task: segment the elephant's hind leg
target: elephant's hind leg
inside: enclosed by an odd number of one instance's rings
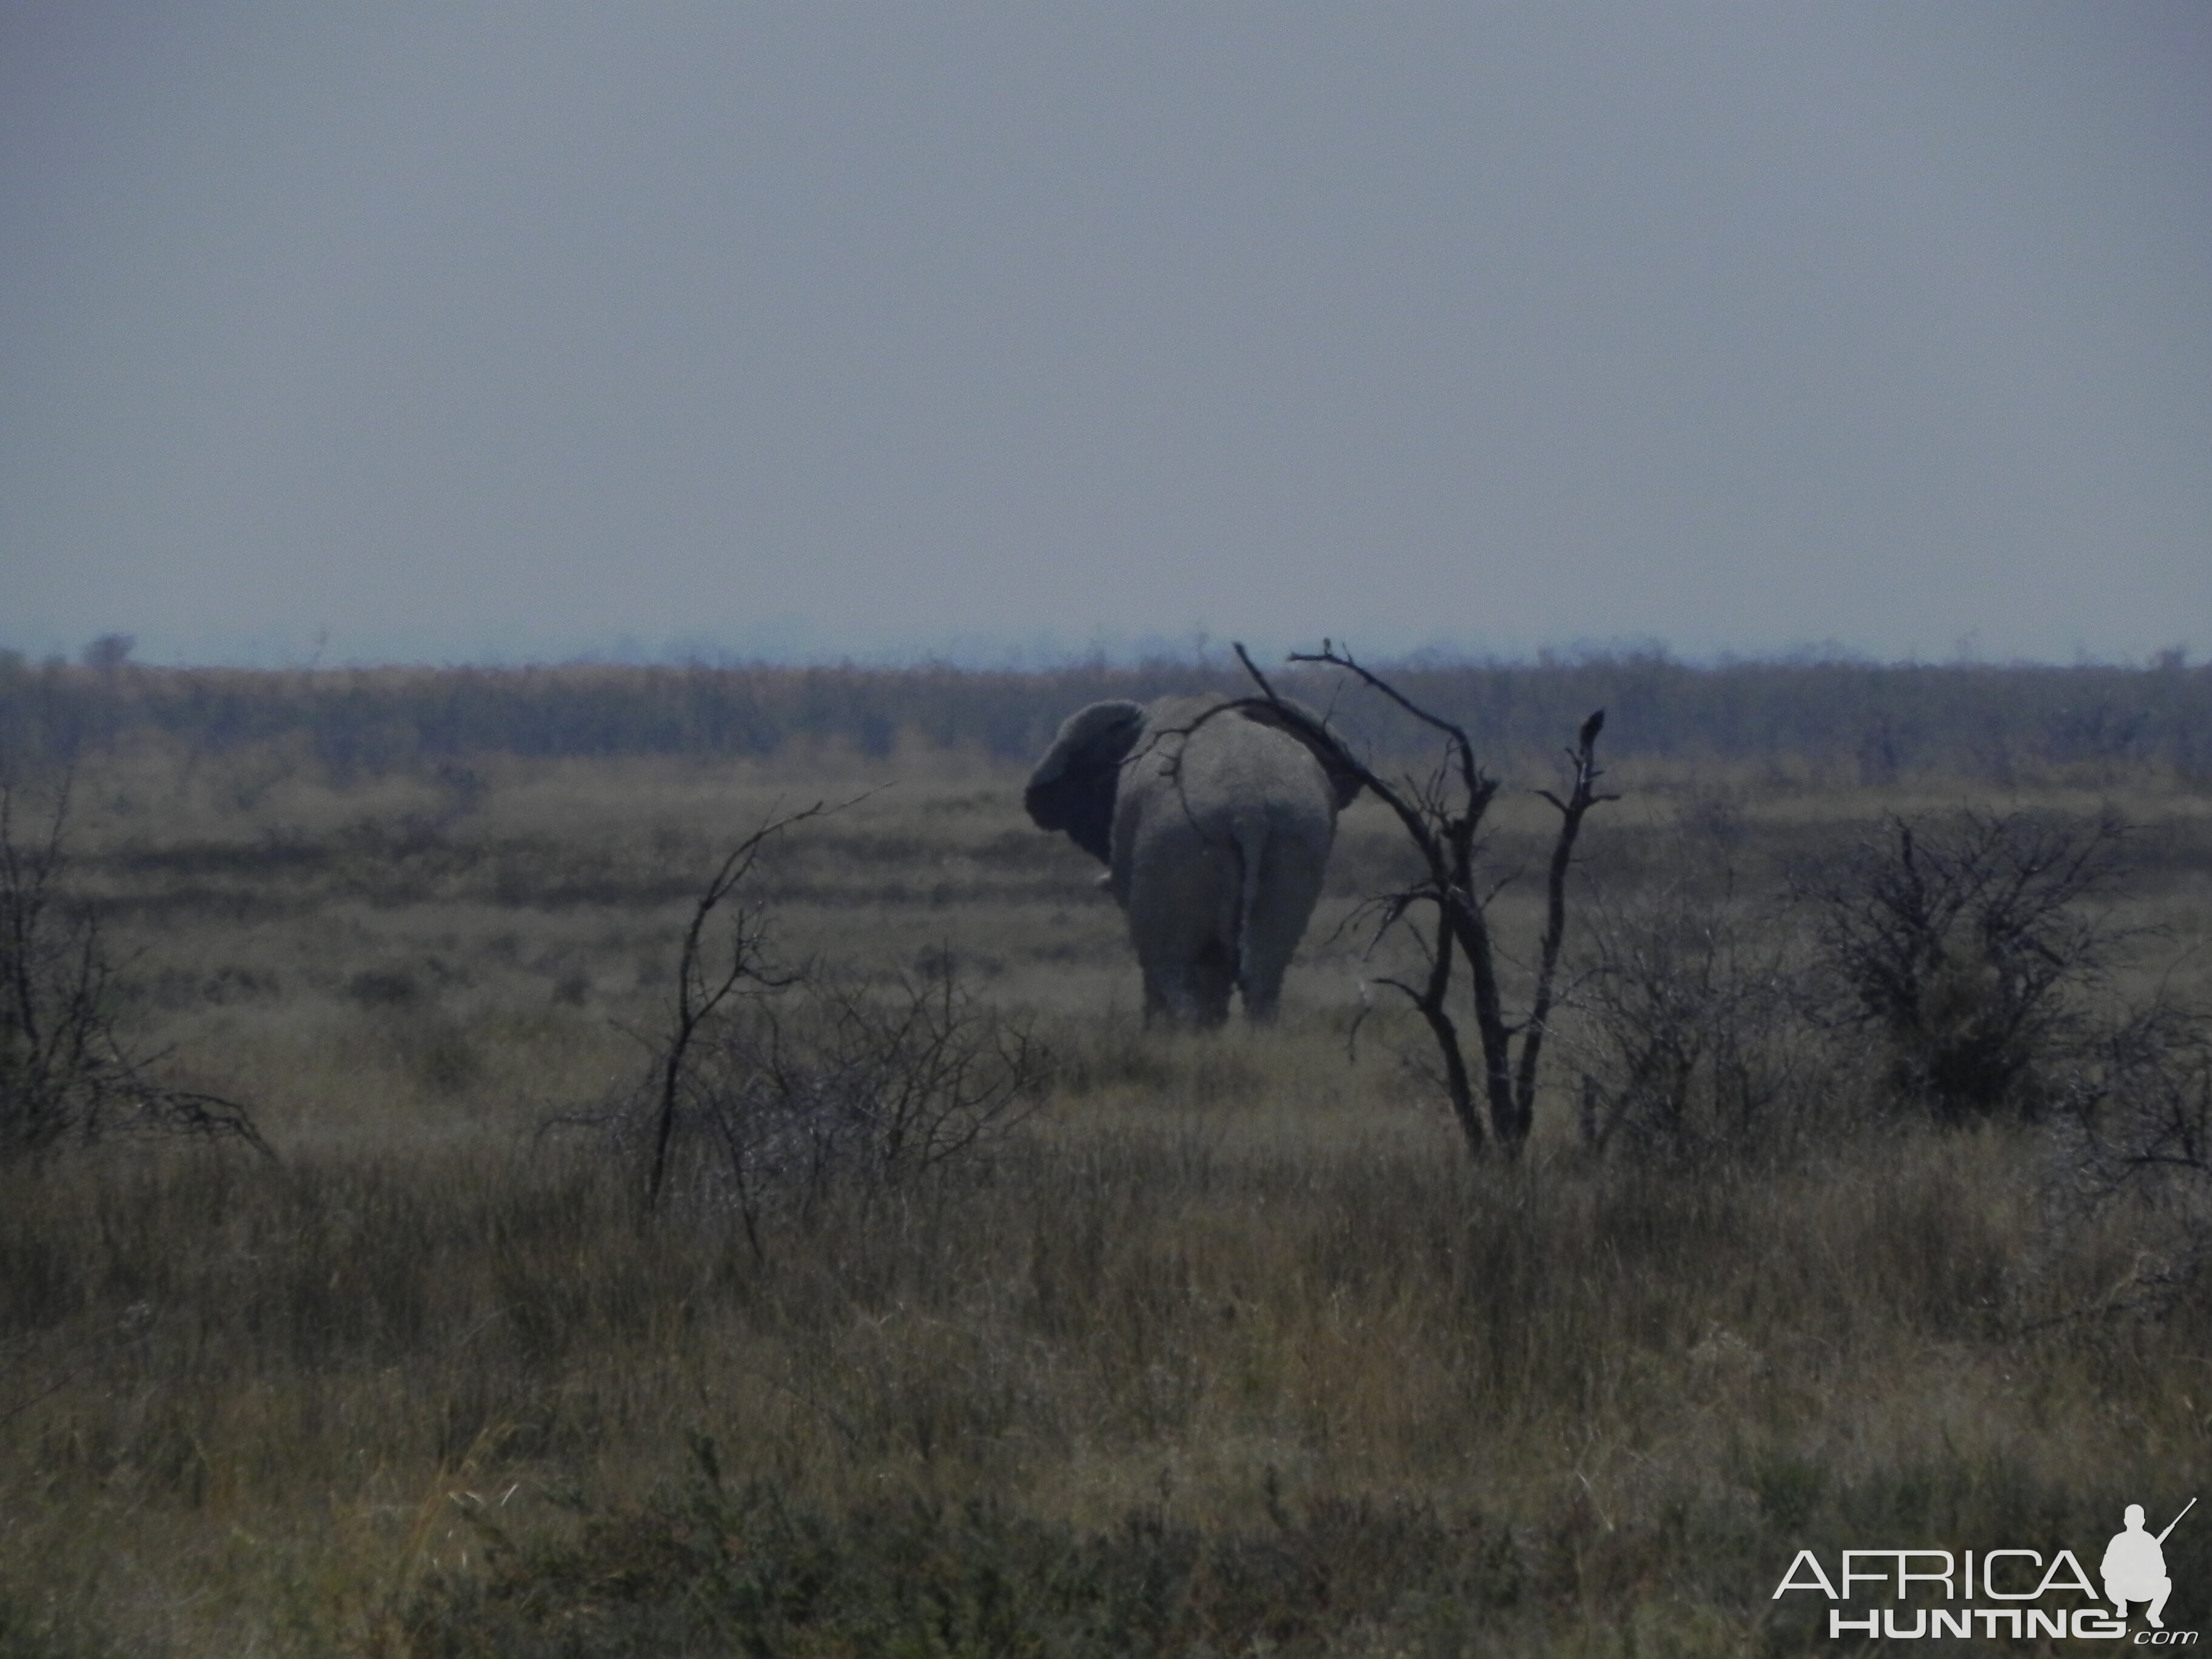
[[[1146,1023],[1162,1023],[1208,1029],[1224,1024],[1235,984],[1233,966],[1225,946],[1209,940],[1188,956],[1145,966]]]
[[[1127,908],[1129,931],[1144,975],[1147,1019],[1206,1026],[1224,1020],[1237,973],[1234,953],[1227,940],[1234,936],[1237,866],[1235,849],[1208,842],[1178,819],[1150,836],[1132,861]]]
[[[1322,891],[1328,852],[1326,839],[1316,848],[1279,835],[1271,839],[1264,852],[1260,878],[1242,925],[1238,981],[1247,1018],[1264,1024],[1274,1019],[1287,967]]]
[[[1217,939],[1205,945],[1188,965],[1187,980],[1190,1005],[1189,1018],[1200,1027],[1217,1027],[1226,1022],[1231,994],[1235,988],[1236,965],[1230,950]]]

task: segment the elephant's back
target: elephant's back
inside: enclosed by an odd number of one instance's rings
[[[1255,854],[1271,840],[1287,837],[1324,856],[1333,835],[1336,801],[1326,771],[1304,744],[1279,729],[1248,718],[1221,696],[1182,696],[1159,700],[1148,708],[1145,734],[1125,764],[1115,823],[1113,867],[1116,893],[1125,896],[1137,863],[1159,868],[1172,860],[1217,857],[1235,848]]]
[[[1278,727],[1245,718],[1240,712],[1231,710],[1214,714],[1193,728],[1179,761],[1188,791],[1196,799],[1219,803],[1242,816],[1255,813],[1273,823],[1290,818],[1310,823],[1316,813],[1325,836],[1334,819],[1334,796],[1326,769],[1303,742]]]

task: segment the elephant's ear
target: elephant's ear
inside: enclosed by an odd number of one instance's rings
[[[1076,843],[1103,862],[1110,862],[1110,836],[1121,765],[1144,731],[1146,714],[1142,704],[1115,699],[1090,705],[1064,722],[1052,747],[1030,775],[1024,802],[1031,818],[1042,830],[1066,831]]]
[[[1256,701],[1244,705],[1242,711],[1246,718],[1281,731],[1304,743],[1322,767],[1330,781],[1338,810],[1345,809],[1359,793],[1363,787],[1360,777],[1346,765],[1346,754],[1339,747],[1317,740],[1311,731],[1304,729],[1267,702]],[[1322,718],[1301,703],[1285,700],[1290,708],[1316,729],[1326,729]]]

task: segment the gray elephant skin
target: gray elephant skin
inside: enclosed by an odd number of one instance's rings
[[[1143,975],[1146,1019],[1211,1027],[1225,1020],[1232,992],[1241,993],[1248,1019],[1262,1024],[1273,1018],[1285,969],[1321,891],[1338,812],[1359,793],[1358,779],[1333,767],[1267,707],[1216,696],[1180,696],[1143,704],[1121,700],[1097,702],[1070,716],[1028,781],[1024,804],[1039,828],[1062,832],[1109,866],[1104,883],[1124,910]]]

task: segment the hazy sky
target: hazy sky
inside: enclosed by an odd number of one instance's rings
[[[1132,3],[438,4],[0,0],[0,644],[41,653],[128,630],[149,660],[452,660],[693,650],[817,655],[1080,647],[1193,635],[1499,651],[1632,640],[1697,655],[1832,644],[1875,656],[2138,659],[2176,643],[2212,652],[2212,6],[2203,4]]]

